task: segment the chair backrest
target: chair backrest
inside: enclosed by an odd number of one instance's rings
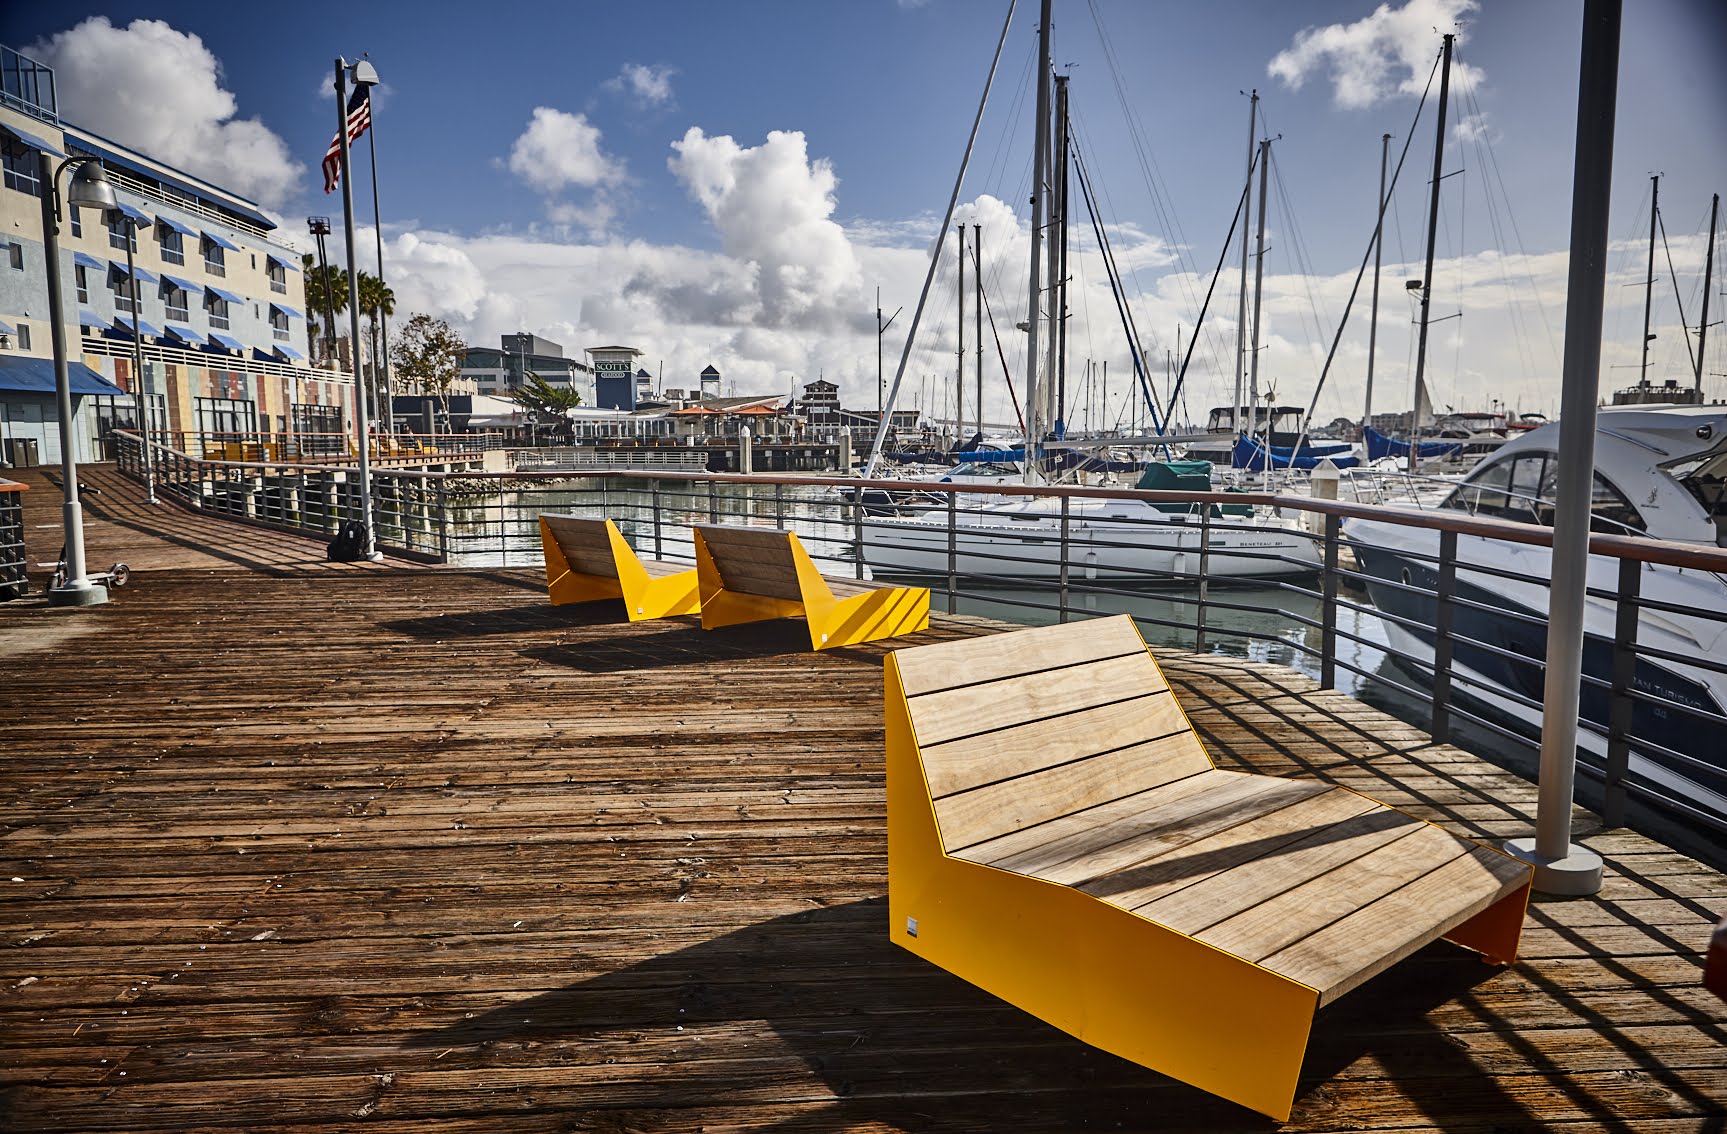
[[[797,601],[803,597],[799,584],[791,533],[777,529],[708,525],[696,526],[726,590],[738,593]]]
[[[1126,615],[900,650],[895,658],[945,849],[951,854],[998,836],[1135,794],[1213,767],[1132,621]]]
[[[618,575],[610,532],[610,521],[605,519],[589,519],[557,514],[542,514],[541,518],[548,527],[571,570],[579,574],[616,579]]]

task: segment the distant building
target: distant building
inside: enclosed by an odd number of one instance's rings
[[[586,348],[594,378],[594,405],[599,408],[633,410],[637,408],[638,387],[635,376],[636,367],[635,359],[643,353],[633,347],[621,346]]]
[[[151,427],[198,433],[348,432],[353,388],[352,375],[309,367],[303,279],[298,254],[275,237],[276,225],[255,202],[59,118],[52,68],[0,46],[0,158],[4,164],[0,213],[0,454],[30,452],[41,462],[59,461],[57,410],[51,393],[41,392],[39,378],[51,358],[39,154],[100,159],[120,205],[106,215],[65,205],[59,238],[65,331],[75,388],[89,390],[75,406],[78,459],[97,459],[109,428],[138,425],[142,413]],[[136,270],[139,311],[133,312],[128,247]],[[143,369],[134,371],[134,316]]]
[[[484,395],[507,396],[524,383],[526,373],[531,372],[555,387],[568,387],[583,395],[584,404],[592,401],[588,387],[591,369],[580,361],[565,357],[562,345],[525,332],[501,335],[499,348],[471,347],[464,351],[460,377],[473,383],[473,392]]]

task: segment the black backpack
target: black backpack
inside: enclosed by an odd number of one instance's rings
[[[341,524],[335,536],[327,545],[327,555],[330,560],[346,562],[358,561],[365,555],[366,527],[357,521],[348,521]]]

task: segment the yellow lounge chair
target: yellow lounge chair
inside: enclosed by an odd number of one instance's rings
[[[566,515],[543,514],[539,519],[545,558],[548,594],[553,605],[623,598],[630,621],[635,621],[693,613],[699,609],[697,571],[687,566],[638,558],[612,521],[605,519],[584,519]]]

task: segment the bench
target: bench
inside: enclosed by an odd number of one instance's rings
[[[1215,768],[1129,617],[1121,616],[895,651],[886,662],[886,716],[890,935],[912,952],[1091,1044],[1283,1121],[1288,1118],[1315,1011],[1441,936],[1504,964],[1514,960],[1531,881],[1528,865],[1339,786]]]
[[[610,519],[585,519],[567,515],[541,514],[540,523],[549,598],[553,605],[622,598],[631,622],[696,612],[699,607],[696,571],[688,566],[639,558]]]
[[[822,576],[794,533],[773,529],[709,525],[696,525],[695,539],[703,628],[708,629],[770,619],[805,617],[814,650],[899,636],[927,629],[929,620],[929,589],[892,587],[870,582],[826,579]]]

